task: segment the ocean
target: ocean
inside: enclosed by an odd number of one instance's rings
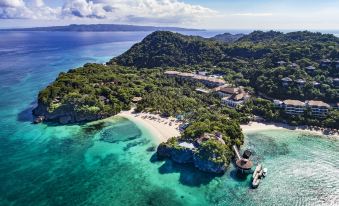
[[[254,152],[255,162],[263,163],[268,169],[268,175],[256,190],[250,189],[250,176],[239,175],[232,164],[223,176],[217,176],[200,172],[189,165],[179,165],[169,161],[154,161],[156,143],[147,129],[126,119],[116,117],[81,125],[58,126],[38,125],[31,124],[32,119],[31,110],[36,104],[38,92],[53,81],[61,73],[80,66],[87,62],[105,63],[112,57],[120,54],[145,37],[148,32],[107,32],[97,33],[85,32],[81,33],[63,32],[0,32],[0,184],[0,205],[22,205],[26,206],[59,205],[67,206],[80,205],[139,205],[226,205],[336,205],[339,201],[339,144],[337,140],[286,130],[265,131],[247,134],[243,148],[251,148]],[[193,35],[212,36],[219,32],[185,32]]]

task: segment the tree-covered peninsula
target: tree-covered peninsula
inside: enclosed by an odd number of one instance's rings
[[[338,86],[339,50],[339,39],[332,35],[307,32],[284,33],[271,31],[267,32],[256,31],[244,36],[229,37],[232,41],[223,42],[217,39],[182,35],[177,33],[157,31],[151,34],[123,54],[113,59],[105,65],[97,64],[87,64],[82,67],[60,74],[54,82],[39,93],[37,106],[32,113],[46,120],[66,124],[96,120],[115,115],[121,111],[135,107],[136,112],[146,111],[168,117],[171,116],[183,118],[185,123],[180,137],[174,137],[159,146],[158,151],[159,157],[168,157],[180,163],[192,163],[199,169],[210,172],[224,172],[232,155],[231,146],[236,145],[240,146],[243,142],[243,136],[239,124],[248,122],[256,116],[275,121],[285,121],[295,125],[304,124],[335,128],[339,128],[339,114],[335,106],[339,98]],[[274,99],[294,99],[285,102],[298,103],[301,107],[291,109],[283,103],[275,104]],[[312,104],[320,108],[318,117],[314,115],[315,108]],[[304,109],[302,101],[306,101],[309,106]]]

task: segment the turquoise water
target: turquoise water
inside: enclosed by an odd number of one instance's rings
[[[262,162],[270,173],[257,190],[250,189],[250,176],[239,176],[232,165],[224,176],[215,176],[200,172],[188,165],[180,165],[167,161],[155,161],[154,154],[156,145],[151,135],[146,129],[123,118],[113,118],[82,125],[59,126],[31,125],[31,109],[34,105],[38,91],[55,79],[58,73],[81,65],[86,62],[95,62],[102,63],[126,50],[135,42],[143,38],[146,33],[114,33],[98,34],[68,33],[39,34],[35,33],[3,33],[0,42],[0,190],[0,205],[115,205],[328,205],[335,205],[339,200],[339,177],[339,145],[338,141],[286,130],[267,131],[247,134],[244,148],[252,148],[255,152],[255,162]]]

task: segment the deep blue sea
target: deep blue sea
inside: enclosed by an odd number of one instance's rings
[[[56,205],[68,206],[79,205],[111,205],[115,206],[124,205],[234,205],[339,205],[339,144],[337,140],[285,130],[265,131],[246,134],[245,148],[252,148],[255,152],[255,162],[262,162],[268,169],[270,173],[257,190],[250,189],[250,176],[244,177],[238,176],[232,164],[224,176],[215,176],[200,172],[190,166],[177,165],[169,161],[159,162],[152,161],[156,144],[150,133],[142,126],[121,118],[112,118],[83,125],[60,126],[32,125],[31,111],[35,104],[38,92],[53,81],[59,73],[82,65],[87,62],[103,63],[125,51],[135,43],[143,39],[149,33],[143,32],[103,32],[97,33],[85,32],[81,33],[63,32],[0,32],[0,206],[15,205],[25,206]],[[209,37],[220,32],[186,32],[186,34],[195,34]]]

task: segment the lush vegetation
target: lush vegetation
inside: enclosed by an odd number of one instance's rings
[[[339,41],[335,36],[308,32],[296,32],[285,34],[278,32],[256,32],[234,39],[226,44],[219,40],[205,39],[201,37],[189,36],[168,32],[155,32],[147,37],[140,43],[134,45],[130,50],[118,57],[111,60],[107,66],[96,64],[87,64],[80,68],[71,70],[66,73],[61,73],[53,83],[39,93],[39,105],[45,107],[52,120],[59,115],[66,112],[73,115],[94,116],[88,119],[98,119],[114,115],[123,110],[127,110],[134,106],[138,112],[145,111],[159,114],[166,117],[182,115],[188,124],[181,137],[170,139],[166,144],[172,147],[180,149],[179,141],[195,142],[203,133],[221,133],[224,144],[214,138],[202,143],[196,153],[201,158],[218,163],[222,162],[227,164],[232,154],[231,145],[243,145],[243,135],[240,128],[239,123],[247,123],[255,115],[263,117],[268,120],[278,121],[285,121],[293,125],[304,124],[335,128],[339,128],[339,110],[334,110],[324,119],[319,120],[311,116],[309,110],[300,116],[288,116],[281,109],[274,107],[271,101],[254,97],[244,105],[235,109],[231,109],[221,105],[220,97],[214,93],[206,94],[200,94],[195,89],[199,87],[206,87],[200,83],[164,76],[164,71],[168,69],[182,71],[193,72],[199,70],[204,70],[212,74],[222,75],[226,81],[237,86],[243,86],[245,90],[256,96],[262,96],[268,99],[272,98],[285,99],[318,99],[330,102],[338,101],[339,97],[338,90],[332,80],[339,77],[337,65],[319,66],[319,60],[325,58],[338,59]],[[302,86],[292,83],[288,86],[283,86],[280,81],[284,77],[289,77],[294,80],[303,79],[307,82]],[[288,65],[276,65],[281,60],[299,65],[293,68]],[[316,66],[316,70],[309,74],[304,68],[310,65]],[[143,97],[137,104],[132,101],[134,97]],[[318,81],[320,85],[315,86],[312,81]]]
[[[333,103],[339,99],[339,95],[338,88],[334,88],[333,79],[339,77],[339,73],[335,65],[324,67],[319,66],[320,60],[326,58],[336,60],[339,58],[339,39],[333,35],[307,32],[294,32],[285,34],[273,31],[267,32],[256,31],[248,35],[245,35],[233,43],[227,44],[209,39],[205,39],[200,37],[188,36],[170,32],[156,32],[148,36],[141,42],[135,45],[125,53],[118,57],[111,60],[111,63],[116,62],[121,65],[132,66],[140,68],[171,67],[188,67],[192,70],[199,68],[215,73],[223,74],[226,80],[237,85],[252,87],[257,92],[261,92],[273,98],[278,98],[283,99],[288,98],[304,100],[309,99],[318,99]],[[293,83],[287,87],[283,87],[281,81],[282,77],[289,77],[293,80],[304,79],[306,82],[305,86],[299,88],[297,84]],[[297,68],[291,68],[288,64],[281,66],[277,65],[277,61],[284,61],[288,63],[294,63],[298,64]],[[315,66],[317,70],[308,74],[305,68],[311,65]],[[321,85],[313,85],[314,80]]]

